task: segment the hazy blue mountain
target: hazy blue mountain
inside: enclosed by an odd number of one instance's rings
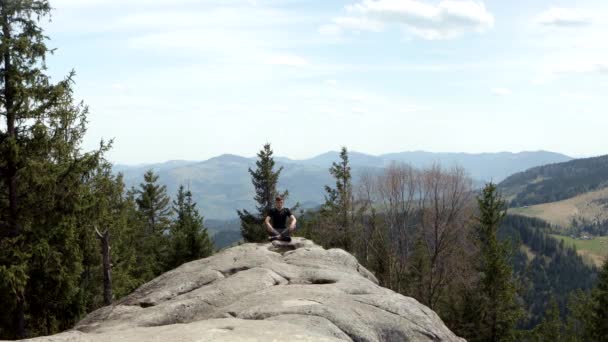
[[[174,195],[179,185],[183,184],[191,189],[202,213],[207,219],[231,219],[236,217],[236,210],[244,208],[253,209],[253,188],[247,168],[255,168],[255,157],[248,158],[235,155],[226,154],[203,161],[172,161],[164,163],[132,166],[118,165],[114,166],[115,172],[123,172],[127,186],[137,186],[142,180],[144,171],[151,168],[160,174],[159,180],[167,186],[170,195]],[[568,156],[550,152],[535,152],[483,154],[410,152],[397,153],[377,156],[354,152],[349,152],[355,183],[363,170],[378,171],[393,161],[410,163],[413,167],[424,167],[436,162],[447,166],[455,164],[463,166],[478,183],[488,180],[500,181],[511,173],[518,172],[540,165],[570,160]],[[306,207],[315,207],[324,201],[324,186],[328,184],[334,185],[328,170],[332,162],[338,161],[338,152],[331,151],[309,159],[297,160],[281,157],[276,157],[277,165],[285,167],[279,182],[279,189],[289,189],[291,195],[286,204],[293,205],[296,200]]]
[[[544,151],[512,153],[508,152],[472,154],[466,153],[432,153],[417,151],[415,152],[406,152],[387,154],[380,156],[385,160],[393,160],[408,163],[419,167],[423,167],[431,165],[435,162],[439,162],[446,166],[459,165],[465,168],[468,172],[471,178],[475,180],[499,182],[514,173],[536,166],[567,161],[571,160],[572,158],[562,154]]]
[[[122,172],[128,170],[145,170],[152,168],[156,170],[164,170],[179,167],[186,166],[198,163],[198,161],[173,160],[172,160],[167,162],[152,164],[145,164],[133,165],[117,164],[113,165],[113,169],[117,172]]]
[[[387,160],[386,160],[381,156],[375,156],[357,152],[351,151],[353,152],[349,152],[349,161],[353,167],[381,167],[385,165]],[[302,164],[323,167],[329,168],[333,162],[338,160],[340,152],[336,151],[330,151],[312,158],[298,161],[298,162]]]

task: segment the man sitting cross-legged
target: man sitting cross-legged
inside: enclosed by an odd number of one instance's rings
[[[296,224],[296,218],[291,212],[289,208],[283,207],[283,198],[278,195],[275,199],[275,208],[272,208],[265,219],[265,226],[270,236],[268,240],[272,241],[276,240],[290,242],[291,240],[290,234],[295,230]],[[289,218],[289,228],[287,225],[287,221]]]

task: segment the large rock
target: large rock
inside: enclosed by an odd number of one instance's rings
[[[38,338],[32,341],[304,341],[464,341],[449,330],[435,312],[415,300],[379,286],[376,278],[351,255],[340,249],[324,249],[305,239],[295,238],[295,250],[282,250],[269,244],[246,244],[228,249],[208,258],[187,263],[156,278],[114,304],[93,312],[75,326],[74,330],[53,336]]]

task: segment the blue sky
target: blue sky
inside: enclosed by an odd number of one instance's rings
[[[374,154],[414,150],[442,152],[478,152],[550,150],[577,156],[608,154],[608,96],[608,1],[439,0],[319,0],[50,0],[54,9],[51,23],[44,23],[56,52],[48,61],[49,70],[56,78],[76,69],[76,96],[91,108],[86,146],[93,149],[101,138],[116,140],[109,157],[112,161],[129,164],[177,159],[202,160],[224,153],[253,156],[267,140],[273,144],[276,155],[305,158],[346,145],[349,149]]]

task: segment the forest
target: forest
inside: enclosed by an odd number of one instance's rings
[[[0,75],[0,299],[0,339],[10,339],[48,335],[71,328],[85,314],[121,298],[152,278],[189,261],[209,256],[215,251],[190,190],[183,185],[172,199],[152,170],[143,175],[141,185],[127,189],[120,174],[114,174],[106,156],[113,141],[101,141],[96,150],[84,151],[82,142],[87,130],[88,107],[74,99],[74,72],[54,83],[46,72],[46,58],[52,51],[38,22],[50,14],[50,4],[43,0],[0,1],[1,50]],[[608,262],[598,269],[587,267],[573,250],[550,238],[542,221],[507,215],[507,205],[495,184],[489,183],[481,190],[475,189],[465,171],[458,167],[446,169],[437,164],[422,170],[395,163],[378,174],[363,175],[361,182],[353,184],[347,151],[345,147],[329,171],[336,183],[321,189],[326,201],[318,210],[298,211],[298,234],[328,248],[341,248],[351,253],[377,276],[382,286],[414,298],[436,311],[453,332],[472,341],[605,341],[608,334]],[[255,169],[249,169],[255,191],[256,210],[238,210],[243,242],[262,242],[267,238],[262,223],[277,194],[289,197],[288,189],[276,189],[282,168],[276,168],[270,143],[260,150]]]
[[[605,176],[608,171],[608,156],[578,159],[562,163],[539,166],[511,176],[504,180],[500,185],[501,189],[507,193],[512,193],[516,196],[509,202],[512,207],[517,207],[558,201],[572,197],[586,192],[604,188],[606,184]],[[520,185],[524,188],[519,189]]]
[[[463,169],[458,167],[446,169],[436,165],[420,170],[405,164],[393,164],[380,173],[366,174],[358,184],[352,183],[348,152],[345,147],[329,171],[335,180],[335,186],[325,186],[325,202],[320,209],[301,211],[298,220],[298,234],[313,240],[327,248],[342,248],[354,254],[360,262],[376,275],[383,286],[416,299],[434,310],[455,333],[472,341],[602,341],[605,335],[601,328],[606,322],[604,303],[607,263],[599,270],[586,264],[576,251],[551,237],[552,225],[539,219],[507,214],[508,206],[495,184],[489,183],[481,191],[475,189]],[[288,189],[276,189],[282,168],[275,168],[272,147],[268,144],[260,150],[255,170],[249,169],[256,192],[257,212],[240,211],[242,235],[246,241],[265,241],[266,233],[261,224],[266,212],[271,208],[276,194],[288,195]]]

